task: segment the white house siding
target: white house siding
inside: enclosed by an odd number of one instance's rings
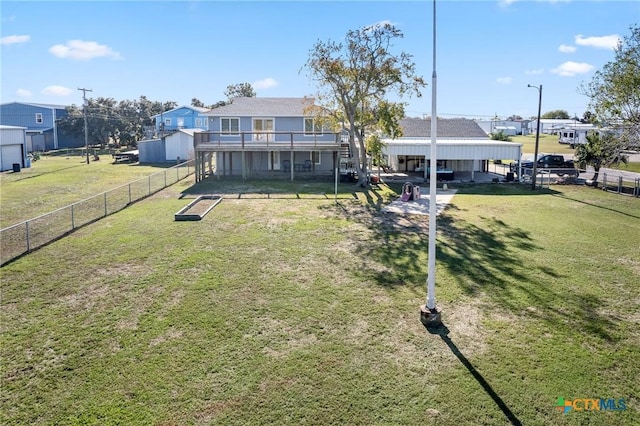
[[[20,164],[21,169],[26,165],[26,127],[8,126],[0,126],[0,171],[12,170],[14,163]]]
[[[445,140],[436,142],[436,156],[438,160],[447,160],[448,167],[458,171],[479,171],[483,160],[519,160],[521,156],[522,144],[498,141]],[[398,156],[417,156],[429,160],[431,156],[431,145],[430,140],[416,140],[385,140],[385,154],[389,156],[392,167],[396,164]]]

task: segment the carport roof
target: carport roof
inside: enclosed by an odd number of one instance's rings
[[[473,120],[462,118],[445,119],[437,118],[437,138],[472,138],[487,139],[487,133]],[[421,118],[403,118],[399,123],[403,130],[403,138],[429,138],[431,135],[431,118],[419,119]]]
[[[490,140],[456,139],[436,140],[437,154],[437,158],[455,160],[486,160],[490,159],[511,160],[520,160],[521,154],[522,144],[518,143]],[[388,139],[384,140],[385,146],[384,150],[386,155],[401,156],[420,156],[428,159],[432,156],[430,151],[431,143],[429,139],[400,139],[392,140]]]

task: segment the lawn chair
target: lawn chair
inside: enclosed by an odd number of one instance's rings
[[[291,164],[290,160],[284,160],[283,163],[283,171],[286,172],[290,172],[291,170]]]
[[[303,165],[302,170],[303,172],[308,171],[306,172],[311,172],[312,167],[312,163],[311,160],[305,160],[305,161]]]

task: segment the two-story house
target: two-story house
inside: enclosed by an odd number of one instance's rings
[[[66,134],[60,130],[58,124],[61,119],[67,116],[66,106],[60,105],[29,103],[19,102],[0,104],[0,124],[3,125],[25,127],[27,136],[27,147],[28,151],[46,151],[64,148],[72,148],[83,147],[85,143],[84,138],[79,136]]]
[[[155,131],[157,135],[163,136],[169,133],[182,129],[195,129],[208,130],[208,117],[204,115],[210,109],[201,107],[189,106],[181,106],[152,116],[155,122]]]
[[[196,132],[194,136],[194,148],[196,163],[196,182],[212,174],[220,176],[236,175],[244,177],[280,173],[292,179],[302,174],[307,176],[321,174],[331,175],[339,165],[339,157],[342,145],[340,135],[323,128],[311,112],[314,100],[305,98],[274,98],[240,97],[235,99],[229,104],[203,113],[208,119],[208,131]]]

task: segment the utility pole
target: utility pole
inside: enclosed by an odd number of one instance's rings
[[[89,164],[88,138],[88,133],[87,118],[86,109],[87,105],[86,92],[92,92],[92,90],[90,89],[82,88],[78,88],[78,90],[83,91],[83,106],[84,128],[85,143],[86,157],[86,163]]]
[[[536,190],[536,179],[537,173],[538,153],[539,146],[540,126],[541,112],[542,90],[542,85],[538,86],[528,84],[527,88],[534,88],[538,90],[539,94],[538,106],[537,125],[535,144],[535,148],[532,173],[532,190]]]

